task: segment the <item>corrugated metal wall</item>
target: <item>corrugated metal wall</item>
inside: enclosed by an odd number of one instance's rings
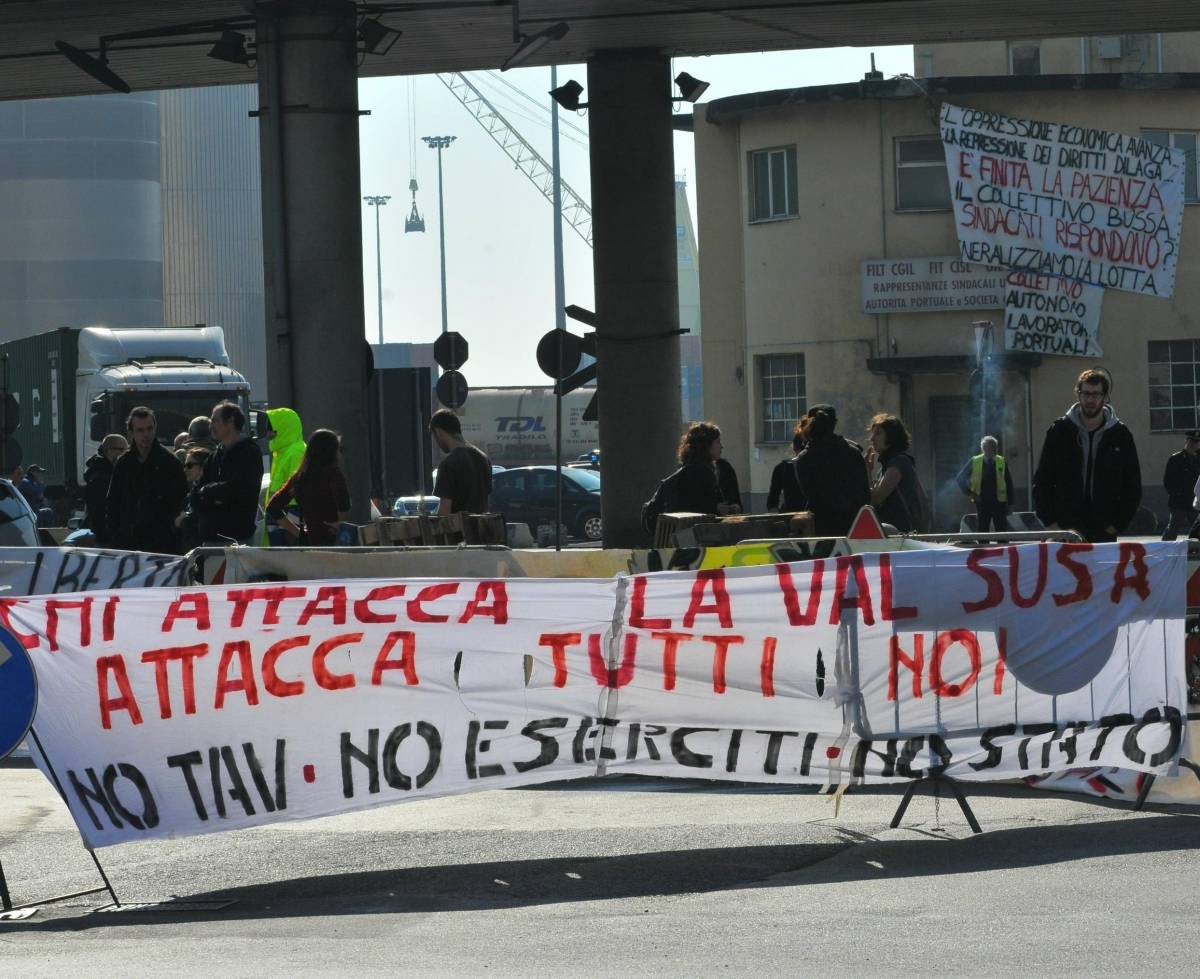
[[[232,364],[249,380],[253,400],[267,400],[258,125],[247,113],[257,107],[257,91],[253,85],[174,90],[161,92],[161,122],[163,242],[163,301],[165,321],[169,326],[202,323],[223,326]]]
[[[162,278],[159,124],[158,97],[155,92],[27,102],[0,102],[0,214],[4,218],[0,241],[0,340],[9,340],[59,328],[98,324],[125,326],[161,324]]]

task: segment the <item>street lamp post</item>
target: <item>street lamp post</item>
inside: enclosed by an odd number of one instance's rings
[[[380,228],[380,209],[390,201],[390,195],[371,195],[363,198],[367,205],[375,207],[377,266],[378,337],[380,349],[384,343],[382,289],[381,239]],[[380,480],[379,487],[381,499],[387,497],[386,480],[386,452],[383,377],[376,371],[378,409],[379,447]]]
[[[448,332],[445,235],[442,157],[442,150],[449,147],[455,140],[456,136],[427,136],[421,138],[429,147],[437,150],[438,158],[439,237],[440,245],[441,291],[442,333]]]

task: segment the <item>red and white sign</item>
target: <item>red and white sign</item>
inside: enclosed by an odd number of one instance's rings
[[[7,605],[8,622],[35,660],[42,692],[36,728],[88,845],[209,832],[340,812],[409,799],[614,772],[775,782],[877,782],[941,772],[960,778],[1008,778],[1094,765],[1165,774],[1176,768],[1184,719],[1184,543],[1048,544],[852,555],[787,565],[663,573],[602,580],[331,581],[123,591],[17,599]]]

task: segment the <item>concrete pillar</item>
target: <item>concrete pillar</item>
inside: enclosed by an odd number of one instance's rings
[[[296,409],[307,433],[319,428],[334,428],[344,436],[344,467],[352,498],[351,519],[362,523],[368,518],[370,481],[366,435],[368,354],[364,329],[355,7],[344,0],[279,0],[256,3],[262,181],[268,377],[270,403]]]
[[[640,508],[659,481],[676,468],[675,455],[681,432],[676,233],[670,62],[660,51],[599,51],[588,63],[588,87],[595,295],[598,330],[598,378],[604,544],[608,547],[627,547],[647,543],[640,526]]]

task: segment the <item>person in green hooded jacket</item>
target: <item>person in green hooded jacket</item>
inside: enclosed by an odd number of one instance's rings
[[[270,409],[266,412],[273,435],[269,444],[271,454],[270,481],[266,499],[270,500],[296,472],[299,468],[306,450],[301,421],[297,412],[290,408],[283,407]],[[264,526],[264,539],[268,529]]]

